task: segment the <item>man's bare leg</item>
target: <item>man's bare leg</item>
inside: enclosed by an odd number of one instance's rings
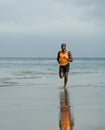
[[[64,73],[62,71],[59,75],[60,78],[63,78],[64,77]]]
[[[68,72],[66,72],[64,78],[64,87],[66,87],[68,80]]]

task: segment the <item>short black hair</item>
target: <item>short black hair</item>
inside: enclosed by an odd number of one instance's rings
[[[63,45],[66,46],[66,45],[67,44],[63,43],[60,45],[63,46]]]

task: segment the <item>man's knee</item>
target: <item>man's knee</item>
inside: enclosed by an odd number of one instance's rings
[[[63,78],[64,76],[63,72],[62,74],[61,72],[59,75],[60,78]]]
[[[65,77],[61,75],[58,77],[62,78]]]

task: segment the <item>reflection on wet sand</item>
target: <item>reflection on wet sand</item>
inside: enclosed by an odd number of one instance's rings
[[[60,92],[60,115],[59,124],[60,130],[73,130],[74,123],[73,119],[71,115],[72,115],[70,109],[70,105],[69,101],[70,99],[67,89],[62,89]]]

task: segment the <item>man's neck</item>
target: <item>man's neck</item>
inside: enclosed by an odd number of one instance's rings
[[[65,53],[66,51],[67,50],[62,50],[62,53]]]

